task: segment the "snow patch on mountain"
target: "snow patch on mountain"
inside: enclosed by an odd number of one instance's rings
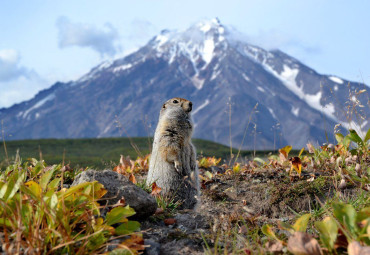
[[[272,116],[275,120],[278,120],[273,110],[274,109],[268,108],[269,111]]]
[[[156,41],[158,42],[157,47],[159,48],[166,43],[169,39],[169,37],[163,34],[159,34],[161,35],[156,36]]]
[[[217,77],[221,72],[221,70],[217,70],[213,72],[211,77],[210,80],[211,81],[215,79],[216,77],[217,79]]]
[[[299,68],[291,68],[284,64],[283,66],[283,70],[280,74],[273,69],[272,67],[267,64],[264,64],[265,69],[271,73],[276,77],[281,80],[284,85],[296,95],[301,99],[305,101],[309,106],[319,111],[321,111],[334,121],[338,121],[334,114],[335,112],[335,108],[333,104],[322,105],[321,103],[322,93],[323,92],[319,91],[315,94],[304,94],[303,87],[299,87],[296,82],[296,78],[299,72]]]
[[[51,94],[49,95],[35,104],[30,108],[23,113],[22,117],[25,118],[27,117],[30,112],[40,107],[46,103],[46,102],[51,100],[55,98],[55,94]]]
[[[262,87],[258,86],[257,85],[257,89],[262,92],[266,92],[265,91]]]
[[[329,79],[336,83],[341,84],[343,84],[343,80],[337,77],[333,76],[329,76]]]
[[[123,71],[132,67],[133,65],[129,63],[130,64],[121,65],[117,67],[113,68],[113,72],[115,73],[121,71]]]
[[[154,44],[151,45],[156,52],[158,57],[164,56],[168,59],[168,63],[171,64],[177,57],[184,56],[190,59],[196,70],[200,60],[203,60],[205,63],[202,68],[202,69],[206,68],[213,58],[215,49],[225,38],[223,35],[225,31],[224,27],[223,27],[216,18],[212,20],[206,20],[198,23],[185,31],[162,31],[160,35],[157,35],[154,39]]]
[[[201,90],[204,84],[205,80],[206,79],[201,79],[196,76],[195,76],[191,78],[191,80],[195,87],[199,90]]]
[[[249,82],[250,80],[250,79],[247,75],[246,76],[243,72],[242,75],[245,80]]]
[[[296,107],[298,108],[294,107],[292,107],[291,111],[293,115],[296,115],[294,116],[298,117],[300,108]]]
[[[72,83],[71,86],[75,86],[77,84],[93,79],[97,78],[101,73],[104,69],[106,69],[112,65],[112,61],[110,60],[106,60],[108,61],[105,61],[101,64],[98,66],[94,68],[88,73],[77,80],[77,82]]]
[[[213,53],[215,46],[214,42],[212,38],[208,38],[204,43],[203,52],[202,56],[204,61],[206,62],[206,65],[208,65],[211,61],[213,57]]]
[[[209,98],[208,100],[207,98],[204,103],[199,106],[198,108],[193,111],[192,115],[194,115],[209,104],[210,102]]]

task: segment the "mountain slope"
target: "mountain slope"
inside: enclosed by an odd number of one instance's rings
[[[331,133],[335,124],[340,123],[347,128],[355,123],[348,124],[346,102],[349,98],[352,104],[360,103],[365,106],[359,114],[365,116],[369,116],[368,96],[367,92],[358,95],[356,99],[349,91],[361,91],[365,86],[358,83],[346,81],[335,76],[321,75],[279,50],[268,51],[238,39],[238,36],[216,20],[201,22],[182,32],[163,31],[136,52],[121,59],[103,63],[78,80],[67,83],[57,83],[47,90],[42,91],[31,100],[13,106],[7,109],[0,109],[0,118],[4,121],[7,133],[11,134],[10,139],[38,138],[61,138],[127,136],[144,136],[153,134],[160,108],[163,102],[172,97],[184,97],[194,102],[193,118],[195,123],[195,137],[211,140],[229,145],[231,127],[232,146],[240,146],[246,133],[242,148],[270,149],[290,144],[297,148],[305,145],[308,140],[322,142],[326,141],[326,132]],[[363,129],[370,127],[365,118],[353,114],[352,119]],[[252,110],[258,102],[257,111]]]

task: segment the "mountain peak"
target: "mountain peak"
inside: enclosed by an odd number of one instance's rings
[[[224,34],[225,30],[224,26],[223,26],[218,18],[212,18],[214,19],[210,19],[202,20],[194,25],[188,30],[192,30],[197,29],[203,32],[203,33],[207,33],[211,32],[213,33]]]
[[[191,60],[196,67],[199,59],[202,59],[207,66],[212,61],[215,51],[215,49],[221,45],[225,46],[227,41],[225,37],[225,27],[220,22],[218,18],[214,18],[212,19],[201,20],[186,30],[182,31],[176,31],[162,30],[160,34],[153,38],[151,42],[151,46],[155,51],[158,56],[165,56],[171,64],[177,56],[185,56]]]

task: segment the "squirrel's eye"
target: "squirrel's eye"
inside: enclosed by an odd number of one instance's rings
[[[176,104],[178,103],[178,100],[175,99],[174,101],[173,99],[173,103]]]

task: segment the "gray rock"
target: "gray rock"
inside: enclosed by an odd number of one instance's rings
[[[199,228],[203,228],[207,227],[208,224],[206,220],[202,215],[198,214],[182,214],[178,213],[175,217],[176,220],[178,225],[185,227],[188,230],[195,230]]]
[[[155,199],[144,191],[129,181],[126,177],[111,170],[95,171],[97,170],[88,170],[77,175],[72,185],[73,186],[86,182],[91,182],[95,180],[104,185],[108,192],[103,196],[102,202],[105,204],[107,200],[109,205],[117,203],[123,196],[127,204],[134,209],[136,213],[133,218],[141,219],[146,218],[153,214],[157,208],[157,204]]]
[[[221,174],[225,173],[226,169],[225,171],[225,168],[216,166],[212,166],[207,169],[207,170],[215,174],[217,174],[217,173]]]
[[[144,239],[144,245],[149,245],[149,247],[146,247],[144,254],[149,255],[158,255],[160,254],[160,250],[161,246],[159,243],[154,241],[155,240],[150,239],[146,239],[145,241]]]

